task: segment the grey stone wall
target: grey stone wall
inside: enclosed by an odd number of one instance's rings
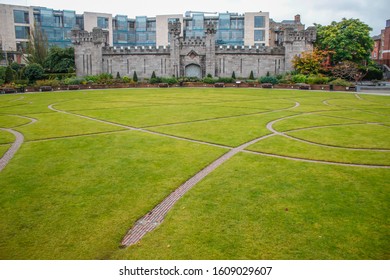
[[[291,60],[304,51],[312,51],[315,38],[315,29],[296,32],[289,30],[284,37],[283,45],[278,47],[215,46],[215,27],[211,25],[207,26],[206,36],[202,38],[190,38],[186,40],[180,37],[181,31],[180,22],[169,24],[169,29],[171,33],[171,41],[168,47],[128,47],[124,48],[108,47],[106,43],[107,34],[97,27],[92,33],[76,30],[72,31],[72,40],[75,46],[76,71],[78,76],[93,75],[104,73],[110,73],[115,77],[118,72],[121,77],[125,76],[132,77],[135,70],[139,78],[150,78],[154,70],[156,76],[167,77],[175,76],[180,77],[185,76],[187,67],[193,69],[200,69],[200,76],[204,77],[208,74],[217,77],[231,77],[234,70],[236,77],[248,78],[252,70],[256,78],[268,74],[275,75],[293,70]]]

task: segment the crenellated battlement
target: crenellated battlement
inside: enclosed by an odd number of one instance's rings
[[[93,28],[92,32],[81,30],[76,26],[75,28],[71,30],[72,43],[76,45],[79,45],[86,42],[91,42],[95,44],[107,44],[108,40],[108,35],[109,35],[108,31],[102,29],[97,27]]]
[[[284,37],[283,41],[289,43],[299,41],[304,41],[312,43],[315,42],[316,38],[316,28],[314,27],[310,27],[305,30],[300,31],[296,31],[293,29],[285,29],[284,32]]]
[[[286,52],[284,47],[277,47],[255,46],[236,46],[226,45],[222,45],[220,46],[216,46],[216,54],[233,54],[231,55],[237,54],[235,55],[242,54],[259,54],[278,55],[282,55]]]
[[[103,47],[103,55],[122,55],[129,54],[127,55],[146,54],[165,54],[169,55],[170,53],[170,46],[133,46],[119,47],[105,46],[107,47]]]
[[[189,37],[191,38],[186,38],[186,39],[181,41],[181,45],[184,46],[205,46],[205,42],[204,37]]]

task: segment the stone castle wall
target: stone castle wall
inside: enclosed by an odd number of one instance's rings
[[[108,47],[106,42],[108,37],[106,33],[100,29],[96,28],[91,33],[77,30],[72,31],[72,41],[75,47],[76,72],[78,76],[93,75],[104,73],[110,73],[115,76],[118,72],[121,76],[132,77],[134,70],[139,78],[150,78],[154,71],[157,76],[166,77],[174,76],[179,77],[195,75],[201,78],[209,74],[215,77],[230,77],[234,71],[237,77],[248,78],[252,70],[256,78],[267,74],[276,75],[292,70],[291,59],[302,52],[312,50],[315,37],[315,28],[297,32],[286,30],[282,46],[274,47],[248,46],[215,46],[215,27],[211,25],[206,26],[207,31],[203,38],[189,38],[185,40],[179,36],[181,31],[180,22],[170,23],[171,41],[169,46],[163,47]]]

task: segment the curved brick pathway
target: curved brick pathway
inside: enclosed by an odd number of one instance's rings
[[[21,133],[11,129],[4,128],[0,128],[0,130],[6,131],[13,134],[16,138],[15,142],[11,145],[10,149],[4,154],[2,158],[0,158],[0,172],[1,172],[13,157],[22,144],[24,140],[24,136]]]
[[[236,148],[234,148],[219,158],[199,172],[194,176],[188,180],[173,192],[152,210],[136,222],[133,228],[126,234],[121,243],[125,247],[135,244],[145,235],[156,228],[164,219],[164,218],[178,200],[200,181],[226,161],[249,146],[272,135],[272,134],[255,139]]]
[[[297,115],[285,117],[269,122],[266,127],[271,133],[271,134],[257,138],[235,148],[176,136],[150,131],[146,129],[133,127],[85,116],[56,109],[52,106],[56,105],[54,104],[48,106],[48,108],[54,111],[71,115],[74,115],[83,118],[117,126],[131,130],[136,131],[192,142],[220,147],[230,149],[229,151],[206,167],[188,180],[179,187],[148,213],[136,222],[132,228],[128,232],[123,239],[121,244],[124,248],[135,244],[141,240],[147,233],[153,230],[162,223],[166,215],[180,198],[199,182],[222,164],[238,153],[243,152],[292,160],[303,162],[329,164],[343,166],[365,167],[378,168],[390,168],[390,166],[372,165],[366,165],[342,163],[313,160],[284,156],[244,150],[248,147],[262,140],[275,135],[280,135],[285,137],[289,136],[274,129],[273,124],[281,120],[293,117]],[[276,110],[267,113],[282,111],[295,108],[301,105],[296,101],[294,107]],[[307,113],[305,114],[310,114],[315,112]]]

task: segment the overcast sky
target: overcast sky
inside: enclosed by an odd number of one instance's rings
[[[135,16],[153,16],[163,14],[183,14],[187,11],[225,12],[227,11],[240,13],[261,11],[270,13],[270,17],[277,21],[288,19],[293,19],[295,14],[301,14],[301,22],[309,26],[316,22],[323,25],[327,25],[334,21],[340,21],[343,17],[348,18],[358,18],[373,28],[371,35],[376,35],[380,34],[380,30],[384,29],[387,19],[390,19],[390,9],[389,0],[291,0],[203,0],[194,0],[190,1],[180,0],[139,0],[135,1],[127,0],[109,0],[105,1],[97,0],[66,0],[62,1],[54,0],[0,0],[0,3],[30,6],[40,6],[63,10],[74,10],[80,14],[85,11],[110,13],[114,15],[120,14],[127,15],[131,18],[135,18]]]

